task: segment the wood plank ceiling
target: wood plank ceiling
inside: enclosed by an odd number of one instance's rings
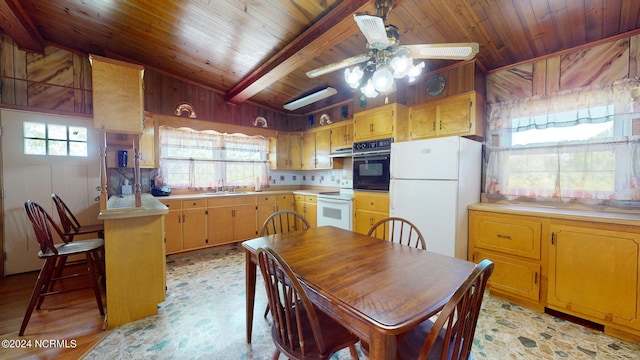
[[[157,0],[101,1],[71,0],[0,0],[0,26],[21,48],[38,52],[48,43],[85,54],[97,54],[137,63],[216,90],[233,103],[248,101],[280,111],[285,103],[326,86],[338,88],[338,94],[322,102],[299,109],[297,113],[308,113],[319,107],[353,98],[353,91],[345,84],[342,70],[310,80],[305,74],[309,70],[365,52],[365,40],[351,16],[356,12],[375,13],[374,0],[191,0],[185,1]],[[480,43],[479,63],[488,71],[640,29],[640,0],[397,0],[386,22],[399,27],[401,44],[461,42],[476,42]],[[427,72],[453,64],[449,61],[427,61]]]

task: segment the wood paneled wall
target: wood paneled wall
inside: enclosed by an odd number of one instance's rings
[[[496,71],[487,74],[487,103],[511,102],[526,98],[537,96],[546,96],[566,90],[611,83],[616,81],[638,77],[640,73],[640,34],[586,47]]]
[[[1,92],[0,99],[3,104],[13,105],[61,112],[81,114],[91,114],[92,109],[91,86],[91,70],[88,58],[51,46],[45,46],[44,54],[29,53],[18,49],[12,40],[6,35],[0,34],[0,70]]]
[[[354,99],[305,115],[290,114],[265,108],[249,103],[234,105],[224,102],[224,95],[210,89],[149,69],[145,70],[145,111],[171,117],[188,117],[186,113],[176,114],[177,106],[184,103],[191,105],[198,120],[252,127],[257,116],[266,118],[270,130],[301,131],[322,126],[319,121],[322,115],[327,114],[333,123],[353,119],[353,113],[391,103],[398,102],[409,106],[473,90],[484,92],[484,75],[473,60],[436,72],[448,79],[445,91],[437,97],[426,95],[425,82],[435,73],[423,75],[416,84],[406,84],[406,80],[400,80],[397,90],[391,94],[361,101],[360,91],[354,91]],[[45,47],[45,55],[29,53],[19,49],[8,36],[0,34],[0,80],[2,84],[0,98],[2,104],[58,112],[92,116],[91,69],[88,57],[50,46]]]

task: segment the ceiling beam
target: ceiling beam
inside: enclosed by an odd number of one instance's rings
[[[351,17],[356,12],[366,5],[370,4],[370,0],[352,0],[350,1],[339,1],[335,8],[330,11],[286,46],[230,89],[225,96],[225,101],[235,104],[241,103],[301,66],[312,58],[333,47],[337,43],[352,35],[358,27]]]
[[[0,22],[2,28],[13,40],[21,50],[30,51],[40,53],[44,53],[44,41],[41,35],[22,7],[17,0],[0,0]]]

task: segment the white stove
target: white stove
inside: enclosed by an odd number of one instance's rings
[[[319,193],[317,197],[317,226],[334,226],[348,230],[352,230],[352,202],[354,194],[353,189],[353,182],[350,180],[341,180],[340,191],[324,192]]]

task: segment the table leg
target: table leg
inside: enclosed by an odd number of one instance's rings
[[[396,359],[396,336],[392,335],[387,335],[380,333],[374,330],[370,335],[369,359],[373,360],[384,359],[390,360],[392,359]]]
[[[251,254],[245,250],[246,283],[246,331],[247,343],[251,343],[252,331],[253,318],[255,297],[256,279],[256,270],[257,266],[252,260]]]

